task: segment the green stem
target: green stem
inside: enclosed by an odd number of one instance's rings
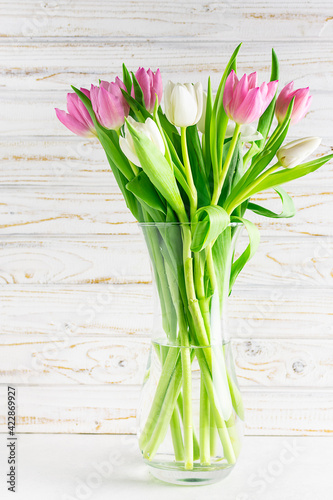
[[[191,218],[193,218],[197,208],[197,191],[193,180],[192,171],[189,158],[187,146],[186,133],[186,127],[181,127],[181,145],[186,178],[191,191],[190,206]]]
[[[195,293],[193,273],[193,260],[191,256],[191,237],[190,228],[183,226],[183,253],[184,263],[185,283],[188,300],[188,307],[192,317],[195,328],[195,332],[198,343],[202,348],[209,345],[204,323]],[[205,349],[197,349],[196,353],[201,369],[203,373],[207,392],[210,399],[210,404],[213,410],[214,417],[220,438],[224,448],[225,456],[229,463],[235,463],[236,458],[227,428],[220,410],[216,406],[215,400],[216,392],[214,389],[210,367],[212,367],[212,359],[211,348]],[[216,372],[217,383],[224,384],[223,378],[225,373],[221,373],[221,378]]]
[[[204,281],[204,270],[203,253],[194,253],[194,275],[196,294],[198,299],[201,312],[204,322],[208,338],[209,340],[210,334],[210,323],[209,300],[206,296],[205,292]]]
[[[226,177],[229,167],[235,148],[238,138],[240,131],[240,125],[236,124],[232,139],[231,140],[229,148],[225,162],[222,168],[222,171],[218,183],[214,185],[214,188],[211,205],[217,205],[219,200],[224,181]]]
[[[184,461],[184,447],[181,429],[180,422],[179,414],[178,413],[177,408],[175,408],[172,414],[170,425],[171,433],[175,456],[175,460],[179,462]]]
[[[211,457],[215,457],[216,455],[217,439],[217,435],[215,422],[213,416],[213,412],[211,408],[210,409],[210,451]]]
[[[183,390],[183,420],[184,440],[185,462],[185,469],[189,470],[193,469],[193,426],[192,403],[192,379],[191,366],[190,349],[187,345],[186,347],[181,347],[182,374]]]
[[[201,374],[200,389],[200,461],[201,465],[210,465],[210,406],[208,396],[204,382],[203,376]]]
[[[230,436],[225,422],[222,415],[221,409],[216,406],[216,391],[215,391],[210,371],[207,365],[207,361],[204,355],[201,351],[201,349],[197,349],[197,356],[200,366],[209,399],[217,429],[219,436],[223,446],[224,454],[226,459],[229,464],[234,464],[236,461],[236,456]]]
[[[156,390],[154,399],[143,431],[139,439],[139,443],[141,450],[145,449],[148,442],[151,438],[151,429],[154,428],[157,419],[162,410],[163,405],[165,402],[165,397],[173,376],[178,364],[177,362],[179,354],[179,349],[175,348],[170,348],[164,364],[162,368],[162,373]]]
[[[182,379],[182,368],[180,360],[178,360],[174,371],[168,378],[168,374],[164,374],[164,370],[163,370],[159,380],[159,384],[165,381],[166,385],[164,393],[162,395],[162,388],[157,388],[153,404],[149,415],[153,415],[154,417],[147,420],[144,431],[145,433],[145,440],[142,440],[143,433],[140,438],[139,443],[143,453],[143,457],[147,459],[152,460],[165,436],[174,410],[175,405],[181,389]],[[180,348],[173,347],[175,348],[170,348],[169,353],[173,352],[173,357],[179,357]],[[156,395],[158,395],[158,399],[161,404],[156,409],[156,405],[154,405]]]
[[[199,459],[200,457],[200,451],[199,444],[198,440],[196,436],[195,430],[193,427],[193,459],[194,461]],[[182,420],[183,420],[183,399],[181,391],[180,393],[177,400],[177,404],[180,415]],[[192,352],[192,357],[193,355],[193,350]]]
[[[200,308],[195,290],[193,270],[193,260],[191,250],[191,228],[185,225],[183,227],[183,257],[184,265],[185,285],[188,303],[188,307],[195,325],[195,332],[199,346],[205,346],[209,345],[208,337],[207,335],[203,318],[201,314]]]
[[[177,409],[175,406],[170,422],[170,427],[173,444],[175,456],[176,461],[184,461],[184,447],[181,428],[179,414]],[[154,344],[155,350],[160,360],[162,367],[165,362],[166,357],[170,347]]]

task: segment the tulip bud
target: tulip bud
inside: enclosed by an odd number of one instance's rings
[[[202,115],[203,103],[203,91],[201,82],[194,85],[189,83],[183,84],[178,83],[174,84],[173,82],[169,81],[166,86],[164,94],[165,108],[167,119],[176,126],[183,127],[191,126],[197,123]]]
[[[264,112],[274,97],[277,87],[279,81],[272,81],[268,83],[263,83],[259,88],[257,85],[257,76],[256,72],[249,75],[244,74],[240,81],[233,69],[228,76],[225,85],[223,97],[223,103],[225,111],[229,118],[239,124],[243,124],[250,123],[258,119]]]
[[[303,160],[313,153],[317,149],[321,142],[321,138],[317,137],[307,137],[305,138],[296,140],[289,143],[282,147],[278,150],[276,155],[281,165],[286,168],[292,168],[298,165],[303,162]]]
[[[140,67],[135,74],[135,76],[140,86],[143,93],[144,101],[147,110],[151,113],[153,112],[157,95],[158,100],[158,104],[160,104],[162,98],[163,88],[162,79],[159,68],[154,74],[149,68],[147,71],[144,68]]]
[[[281,124],[285,117],[290,103],[293,97],[295,98],[292,112],[291,117],[291,124],[294,124],[298,122],[305,116],[309,109],[311,104],[312,98],[309,93],[309,87],[305,88],[298,89],[293,91],[294,82],[290,82],[283,88],[278,97],[276,103],[275,113],[279,123]]]
[[[61,123],[67,127],[70,131],[77,135],[87,137],[91,137],[96,135],[96,131],[89,113],[79,97],[76,93],[67,93],[67,108],[68,114],[63,110],[56,108],[55,109],[57,117]],[[87,89],[81,88],[80,90],[90,99],[90,93]]]
[[[124,124],[125,118],[129,113],[129,106],[124,97],[120,89],[126,90],[124,83],[117,77],[115,81],[110,83],[103,81],[101,82],[99,87],[92,85],[90,93],[92,106],[98,121],[102,126],[108,129],[117,130]]]
[[[164,143],[162,137],[156,124],[150,117],[144,123],[136,122],[133,118],[129,116],[128,120],[135,130],[147,136],[164,155],[165,151]],[[134,142],[132,137],[129,131],[126,122],[124,129],[125,137],[119,137],[119,144],[121,149],[125,155],[130,161],[136,165],[141,166],[135,150]]]

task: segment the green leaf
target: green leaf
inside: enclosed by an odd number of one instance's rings
[[[249,202],[247,208],[257,214],[265,217],[274,218],[290,218],[295,215],[296,211],[293,200],[285,190],[280,187],[278,189],[277,187],[273,189],[278,193],[282,203],[282,209],[281,213],[276,213],[261,206],[255,203]]]
[[[258,124],[257,130],[262,134],[263,138],[259,141],[256,142],[257,146],[261,149],[265,143],[270,130],[273,119],[274,118],[275,106],[277,95],[277,91],[275,95],[268,107],[260,118]],[[277,56],[273,48],[272,50],[272,65],[270,81],[274,81],[279,79],[279,64]]]
[[[123,63],[122,67],[123,69],[123,81],[127,90],[128,94],[131,94],[132,85],[132,81],[131,76],[125,64]]]
[[[121,91],[124,97],[131,109],[135,114],[139,122],[145,122],[147,118],[152,118],[152,116],[147,110],[144,106],[143,106],[135,99],[128,93],[125,90],[121,89]]]
[[[210,130],[210,152],[215,182],[217,182],[219,171],[221,168],[223,151],[223,147],[228,118],[224,110],[223,103],[223,95],[225,83],[228,76],[232,69],[235,68],[236,58],[242,44],[241,42],[236,48],[231,57],[226,67],[221,79],[215,99],[211,115]]]
[[[218,182],[219,174],[219,166],[217,152],[217,132],[216,117],[216,113],[213,111],[211,115],[210,130],[209,142],[211,162],[212,164],[213,176],[214,182]]]
[[[251,192],[249,196],[251,196],[256,193],[291,181],[309,174],[317,170],[323,165],[333,158],[333,154],[330,154],[317,159],[297,166],[291,169],[284,169],[268,176],[254,188]]]
[[[188,151],[194,183],[196,187],[198,196],[198,206],[200,207],[208,205],[210,203],[211,199],[208,181],[206,175],[203,155],[199,138],[197,126],[193,125],[194,126],[187,127],[186,133],[187,137]]]
[[[131,72],[133,83],[135,98],[135,99],[140,105],[145,107],[144,96],[143,92],[133,72]]]
[[[239,138],[234,151],[227,173],[223,186],[220,198],[221,202],[226,199],[230,193],[233,186],[238,182],[242,175],[243,165],[242,146],[241,142]],[[231,142],[231,139],[228,139],[224,146],[223,153],[223,161],[224,161],[228,153]]]
[[[235,62],[239,51],[242,45],[242,43],[240,43],[236,48],[233,53],[226,67],[221,79],[216,96],[214,104],[213,111],[214,112],[216,113],[221,106],[223,106],[223,94],[225,82],[228,76],[232,69],[235,69]]]
[[[162,126],[164,130],[171,139],[172,139],[173,136],[178,136],[180,139],[180,135],[177,128],[171,123],[163,112],[161,106],[159,106],[158,111],[159,118]]]
[[[153,185],[144,171],[140,171],[138,175],[128,183],[126,185],[127,190],[131,192],[138,198],[143,201],[149,206],[154,209],[166,214],[166,207],[163,203],[158,193]]]
[[[243,223],[247,231],[249,239],[249,243],[244,251],[237,259],[232,265],[231,269],[229,291],[231,293],[232,288],[238,275],[246,264],[253,256],[257,250],[260,240],[260,234],[258,228],[253,223],[248,220],[241,217],[236,217],[231,217],[231,222],[239,222]]]
[[[205,144],[205,164],[206,176],[208,180],[209,178],[211,168],[211,164],[210,141],[210,127],[213,104],[212,92],[211,83],[210,77],[208,78],[207,95],[206,109],[205,124],[205,134],[203,139]]]
[[[219,206],[212,205],[200,208],[196,213],[193,219],[193,225],[194,229],[192,239],[191,250],[194,252],[198,252],[202,250],[210,244],[214,242],[216,239],[224,230],[228,225],[230,221],[229,217],[225,210]]]
[[[184,206],[177,184],[173,170],[161,152],[149,138],[138,131],[127,121],[128,129],[132,137],[136,153],[139,159],[142,168],[145,172],[154,186],[161,194],[175,211],[180,215],[185,216],[185,211]]]

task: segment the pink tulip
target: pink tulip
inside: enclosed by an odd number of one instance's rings
[[[55,107],[56,114],[61,123],[67,127],[71,131],[75,134],[82,136],[89,137],[96,135],[95,129],[91,118],[86,108],[76,93],[67,93],[67,107],[68,113]],[[80,90],[90,99],[90,93],[88,89],[81,88]]]
[[[92,106],[97,119],[101,125],[108,129],[118,130],[124,123],[125,119],[128,116],[130,108],[123,95],[121,89],[127,90],[124,84],[117,76],[116,81],[110,83],[103,81],[101,82],[99,87],[92,85],[90,90]]]
[[[292,81],[285,86],[280,93],[277,99],[275,113],[279,123],[282,123],[286,115],[288,107],[293,97],[295,97],[291,118],[291,124],[294,124],[300,121],[305,116],[309,109],[311,104],[312,98],[309,93],[309,87],[305,88],[298,89],[293,91],[294,82]]]
[[[229,118],[230,118],[238,124],[244,124],[253,122],[261,116],[272,100],[276,92],[278,81],[274,81],[267,83],[264,82],[260,87],[257,87],[257,73],[255,72],[247,76],[246,74],[239,80],[233,69],[226,80],[223,98],[223,102],[224,108]]]
[[[150,68],[146,71],[144,68],[140,67],[135,74],[135,76],[142,90],[144,98],[144,102],[147,110],[150,112],[153,112],[157,93],[158,103],[160,104],[162,98],[163,88],[162,79],[159,68],[156,72],[157,73],[153,73]]]

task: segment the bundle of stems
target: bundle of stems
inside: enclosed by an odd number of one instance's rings
[[[259,232],[255,224],[243,216],[248,211],[269,218],[292,217],[295,213],[293,201],[281,185],[315,171],[332,158],[332,154],[302,163],[320,142],[318,138],[305,138],[283,146],[290,125],[304,117],[312,100],[307,89],[292,90],[292,84],[288,84],[277,97],[279,70],[278,60],[273,49],[270,82],[258,86],[256,73],[237,79],[236,60],[241,45],[231,55],[214,98],[209,78],[206,95],[199,84],[167,84],[164,94],[165,113],[161,107],[162,85],[159,69],[155,74],[141,68],[133,75],[123,64],[123,82],[118,78],[113,83],[101,82],[90,90],[73,88],[75,94],[68,94],[68,114],[57,109],[57,116],[68,128],[78,134],[96,136],[105,150],[108,161],[128,207],[142,227],[153,265],[161,306],[164,330],[168,343],[155,347],[162,367],[161,374],[148,418],[140,436],[140,446],[145,458],[152,461],[170,427],[176,460],[183,463],[186,469],[192,469],[194,461],[199,460],[202,465],[210,464],[215,451],[217,437],[222,443],[225,461],[229,464],[235,463],[240,446],[236,428],[237,416],[243,419],[243,407],[237,384],[227,368],[223,348],[212,326],[217,316],[221,316],[224,303],[242,269],[258,248]],[[191,367],[195,357],[199,365],[201,376],[199,438],[193,428]],[[274,189],[282,203],[282,210],[278,213],[252,202],[251,196],[268,189]],[[235,244],[240,226],[246,229],[249,241],[244,251],[235,258]],[[272,128],[275,113],[278,123]]]

